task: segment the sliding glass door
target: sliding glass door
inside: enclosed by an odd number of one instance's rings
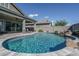
[[[22,30],[22,25],[18,23],[8,22],[6,22],[6,31],[9,32],[21,32]]]
[[[6,26],[4,21],[0,21],[0,33],[4,33],[5,31],[5,26]]]
[[[2,22],[0,22],[0,34],[2,31]]]
[[[6,22],[6,32],[12,31],[11,30],[11,22]]]

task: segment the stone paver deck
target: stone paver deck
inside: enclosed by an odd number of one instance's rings
[[[6,49],[2,46],[2,42],[6,40],[7,39],[19,36],[30,35],[34,34],[35,32],[31,33],[16,33],[10,34],[0,35],[0,56],[79,56],[79,50],[77,49],[66,47],[57,51],[46,53],[34,54],[20,53],[14,52]],[[78,39],[74,42],[79,41]]]

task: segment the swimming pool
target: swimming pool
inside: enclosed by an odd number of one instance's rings
[[[8,40],[4,41],[2,45],[3,45],[3,47],[7,49],[15,52],[26,53],[44,53],[51,52],[64,48],[66,46],[66,42],[64,38],[65,37],[61,37],[57,35],[48,33],[36,33],[36,34],[24,36],[12,38],[10,39],[6,39]]]

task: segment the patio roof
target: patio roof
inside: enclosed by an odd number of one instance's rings
[[[21,15],[9,9],[5,8],[1,6],[0,7],[0,13],[3,13],[8,15],[11,16],[19,18],[24,20],[36,22],[35,20],[23,15]],[[2,12],[2,11],[3,11],[4,12]]]
[[[27,19],[28,19],[34,22],[38,22],[37,21],[33,19],[28,17],[29,16],[25,16],[25,15],[20,8],[17,7],[15,3],[11,3],[22,15]]]

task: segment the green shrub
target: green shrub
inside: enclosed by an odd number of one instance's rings
[[[79,32],[79,30],[75,30],[74,32]]]
[[[43,32],[43,30],[41,29],[39,29],[38,32]]]
[[[58,31],[55,31],[54,34],[58,34]]]

